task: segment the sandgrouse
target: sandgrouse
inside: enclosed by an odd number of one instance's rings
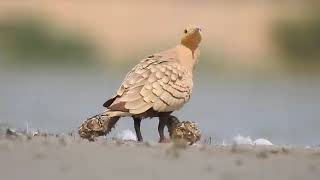
[[[164,129],[170,119],[172,112],[181,108],[190,98],[193,86],[193,70],[198,61],[199,51],[199,45],[201,41],[201,29],[198,27],[192,27],[184,30],[180,44],[171,49],[158,53],[152,55],[144,59],[131,70],[126,76],[120,87],[114,96],[102,105],[106,107],[106,111],[87,120],[102,119],[108,120],[107,121],[105,134],[109,133],[121,116],[122,117],[126,116],[134,118],[134,126],[138,141],[143,141],[140,129],[140,123],[142,119],[150,117],[159,117],[159,121],[158,130],[160,138],[159,142],[166,142],[167,140],[164,134]]]

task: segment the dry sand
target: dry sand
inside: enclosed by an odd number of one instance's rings
[[[3,134],[0,138],[0,179],[5,180],[18,180],[23,179],[34,180],[85,179],[95,180],[102,179],[195,179],[245,179],[243,180],[284,179],[319,179],[320,175],[320,147],[315,147],[309,148],[282,146],[234,146],[204,145],[197,145],[189,147],[175,144],[141,143],[100,139],[95,142],[90,142],[81,139],[77,136],[52,136],[44,137],[8,136]]]

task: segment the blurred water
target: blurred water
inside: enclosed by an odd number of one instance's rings
[[[251,136],[253,139],[263,137],[276,144],[303,144],[318,145],[320,141],[320,86],[319,79],[289,79],[285,78],[273,80],[228,80],[215,76],[208,78],[198,75],[195,80],[195,88],[190,102],[182,109],[175,113],[180,119],[191,120],[198,122],[204,136],[212,136],[214,141],[219,143],[224,139],[229,139],[238,134]],[[115,75],[111,73],[99,71],[36,70],[32,71],[0,69],[0,122],[7,122],[15,127],[26,128],[27,123],[33,128],[46,131],[57,132],[75,130],[84,119],[103,110],[102,105],[115,91],[124,77],[126,70]],[[158,119],[145,119],[142,124],[142,131],[146,140],[156,140],[158,136],[157,131]],[[133,122],[128,118],[124,118],[119,123],[113,134],[125,129],[133,129]]]

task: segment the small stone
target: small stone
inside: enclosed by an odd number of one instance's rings
[[[281,148],[283,149],[281,149],[284,154],[288,154],[289,153],[289,149],[288,149],[284,147]]]
[[[236,165],[238,166],[242,166],[243,165],[243,161],[241,159],[237,159],[235,162]]]
[[[16,130],[8,128],[6,131],[6,135],[9,136],[18,136],[18,134]]]
[[[259,152],[256,156],[258,158],[264,159],[268,158],[268,156],[267,152],[263,151]]]

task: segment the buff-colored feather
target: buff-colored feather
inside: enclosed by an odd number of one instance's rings
[[[193,76],[193,70],[199,53],[198,46],[201,40],[200,29],[198,28],[190,28],[187,33],[186,30],[179,45],[171,49],[155,54],[144,59],[131,70],[127,75],[124,81],[114,97],[114,102],[108,107],[117,107],[116,111],[120,110],[119,106],[123,106],[124,109],[132,115],[137,115],[145,112],[151,108],[157,112],[168,112],[180,109],[190,98],[192,91],[193,84],[192,80]]]

